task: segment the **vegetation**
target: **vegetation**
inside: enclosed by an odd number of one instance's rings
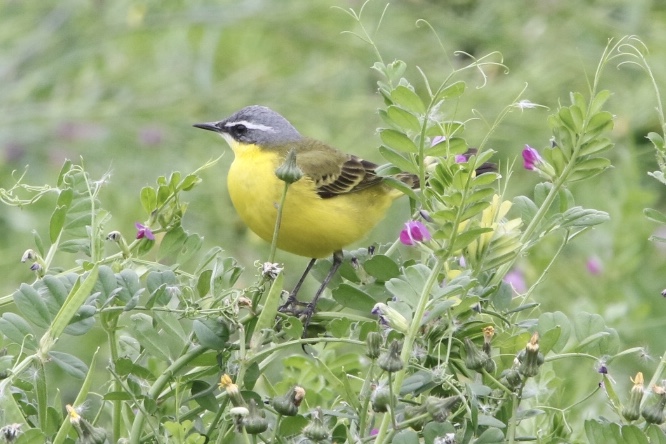
[[[666,9],[658,3],[623,1],[576,4],[543,3],[527,9],[503,1],[405,2],[387,7],[378,1],[331,6],[330,2],[87,2],[72,0],[55,3],[5,2],[0,7],[4,25],[0,29],[3,120],[0,124],[0,264],[3,278],[0,282],[0,440],[19,443],[68,442],[336,442],[457,443],[666,442],[664,423],[666,346],[660,334],[663,316],[663,191],[666,154],[662,97]],[[283,290],[291,290],[307,260],[277,252],[278,264],[266,263],[274,253],[240,224],[227,198],[224,177],[232,155],[190,124],[218,119],[252,102],[268,105],[287,117],[301,132],[376,161],[384,159],[383,174],[409,170],[429,185],[396,205],[386,223],[346,253],[348,259],[321,302],[305,340],[301,319],[278,312]],[[488,160],[498,164],[498,171],[478,174],[474,171]],[[320,280],[329,264],[322,260],[313,273]],[[317,284],[308,281],[303,296]]]

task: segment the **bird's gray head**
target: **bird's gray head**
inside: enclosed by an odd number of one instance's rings
[[[256,144],[262,146],[279,145],[300,140],[302,136],[286,119],[276,112],[264,106],[252,105],[238,111],[226,119],[220,121],[193,125],[196,127],[216,132],[228,139],[232,139],[243,144]]]

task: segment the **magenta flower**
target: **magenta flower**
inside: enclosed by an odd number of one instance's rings
[[[533,148],[526,144],[522,152],[522,156],[524,160],[524,168],[528,170],[533,170],[537,169],[537,166],[543,162],[543,160],[537,150]]]
[[[468,161],[466,160],[468,160],[466,156],[462,154],[459,154],[455,156],[455,162],[458,163],[463,163]]]
[[[408,245],[414,245],[415,243],[427,241],[431,239],[432,237],[426,226],[422,223],[418,221],[410,221],[405,224],[404,229],[400,233],[399,239],[403,244]]]
[[[603,271],[603,267],[602,263],[598,257],[592,256],[593,257],[589,257],[586,263],[586,267],[588,271],[591,275],[598,275],[602,273]]]
[[[156,240],[155,239],[154,235],[150,228],[136,221],[135,225],[137,232],[136,239],[141,239],[145,237],[146,238],[152,241]]]

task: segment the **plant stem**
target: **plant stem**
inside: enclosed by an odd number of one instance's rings
[[[395,393],[399,394],[407,371],[414,344],[421,326],[421,322],[430,298],[430,294],[433,287],[437,282],[445,261],[442,257],[438,257],[436,262],[421,292],[418,304],[415,311],[408,331],[405,337],[401,354],[401,360],[404,364],[403,369],[396,373],[392,386]],[[387,435],[387,431],[390,420],[389,416],[384,416],[377,435],[375,442],[378,443],[386,442],[390,435]]]

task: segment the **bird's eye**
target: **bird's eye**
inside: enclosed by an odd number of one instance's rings
[[[239,135],[245,135],[247,132],[247,128],[245,125],[241,124],[238,124],[234,126],[234,131]]]

